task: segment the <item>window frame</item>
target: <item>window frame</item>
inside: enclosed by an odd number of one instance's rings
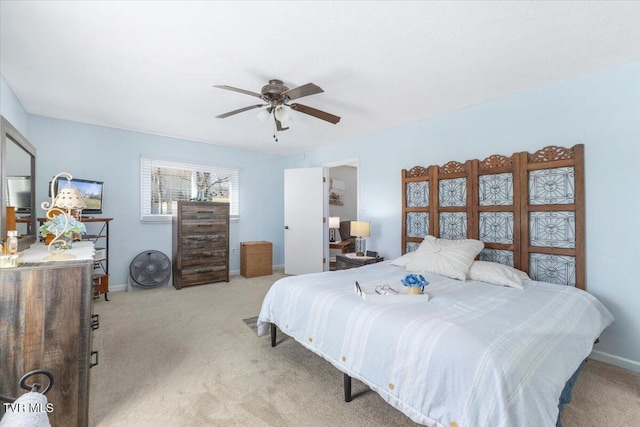
[[[169,158],[142,154],[140,157],[140,181],[139,185],[140,191],[140,221],[143,223],[166,223],[172,221],[173,214],[155,214],[151,213],[151,201],[152,197],[151,188],[151,172],[153,167],[161,167],[187,170],[192,172],[193,176],[197,172],[205,172],[217,174],[226,174],[230,175],[229,188],[230,221],[234,222],[239,220],[240,182],[240,175],[241,167],[234,165],[228,165],[198,162],[183,159]],[[192,179],[192,195],[195,188],[195,183]]]

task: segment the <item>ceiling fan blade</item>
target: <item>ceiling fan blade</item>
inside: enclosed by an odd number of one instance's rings
[[[260,98],[262,99],[262,95],[258,93],[226,85],[214,85],[213,87],[237,92],[242,93]]]
[[[329,122],[335,124],[339,122],[341,118],[332,114],[304,105],[295,103],[290,105],[292,109],[312,116]]]
[[[239,113],[253,109],[262,107],[268,104],[257,104],[259,105],[254,105],[246,107],[237,110],[231,111],[214,117],[219,118],[225,118]]]
[[[324,92],[320,87],[312,83],[310,83],[282,92],[282,95],[287,96],[291,100],[297,99],[302,97]]]

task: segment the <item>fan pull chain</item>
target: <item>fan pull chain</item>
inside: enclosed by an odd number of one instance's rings
[[[275,113],[274,114],[274,133],[273,137],[276,143],[277,141],[278,143],[277,132],[277,126],[275,117]],[[275,111],[275,109],[273,110]]]

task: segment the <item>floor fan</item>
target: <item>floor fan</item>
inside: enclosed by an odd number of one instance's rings
[[[129,270],[129,280],[127,290],[132,292],[136,288],[147,289],[159,287],[168,284],[170,279],[172,267],[170,259],[166,255],[159,251],[154,250],[150,250],[139,253],[132,261]]]

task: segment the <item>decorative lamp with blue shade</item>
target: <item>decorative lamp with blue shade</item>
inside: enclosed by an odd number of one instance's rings
[[[370,222],[362,221],[351,221],[350,226],[352,236],[356,236],[355,247],[357,257],[358,256],[364,256],[366,251],[366,241],[365,237],[370,237]]]

